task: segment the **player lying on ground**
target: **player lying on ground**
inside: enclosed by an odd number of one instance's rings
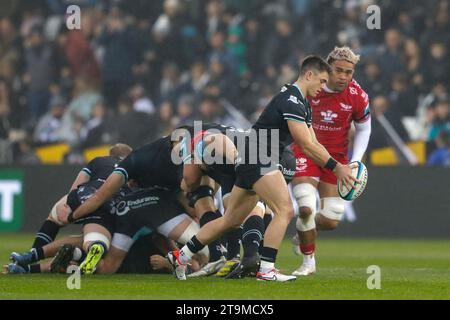
[[[328,83],[316,97],[309,97],[313,112],[313,128],[319,142],[327,149],[331,156],[344,164],[348,164],[348,137],[352,122],[355,126],[355,134],[352,161],[360,161],[366,150],[369,141],[371,126],[368,96],[361,88],[353,78],[355,67],[359,60],[359,56],[354,54],[349,47],[336,47],[328,56],[327,61],[332,67]],[[315,249],[316,230],[331,230],[336,228],[342,217],[344,210],[344,200],[339,197],[337,190],[337,179],[334,173],[329,169],[320,167],[310,159],[300,146],[294,144],[292,149],[297,159],[297,172],[292,183],[294,196],[300,208],[300,212],[296,222],[296,226],[300,242],[297,247],[303,256],[303,264],[291,274],[299,276],[305,276],[316,272]],[[320,197],[320,208],[316,215],[316,193],[318,189]]]
[[[105,215],[110,215],[114,218],[115,230],[110,249],[102,261],[105,251],[90,251],[80,267],[83,274],[100,273],[115,273],[119,268],[127,253],[136,240],[141,236],[145,235],[154,230],[170,239],[183,244],[199,230],[198,224],[185,214],[182,209],[175,201],[175,196],[172,192],[161,189],[136,189],[123,196],[114,203],[113,213],[111,214],[110,209],[103,206],[95,211],[97,216],[103,216],[99,211],[103,211]],[[75,262],[77,253],[74,245],[66,245],[61,248],[50,267],[48,263],[41,265],[41,272],[51,271],[64,271],[71,261]],[[202,264],[208,260],[208,251],[206,247],[198,258]],[[9,273],[25,273],[25,270],[18,271],[10,268]]]
[[[199,228],[198,224],[188,216],[177,202],[176,196],[173,192],[160,189],[152,189],[148,188],[139,190],[125,196],[116,206],[116,228],[109,254],[97,266],[97,273],[115,273],[118,269],[135,240],[140,234],[153,230],[180,244],[184,244],[194,235],[198,232]],[[203,256],[200,261],[208,262],[208,247],[198,253]]]
[[[357,180],[352,176],[350,167],[341,164],[331,157],[324,147],[316,140],[314,132],[311,127],[311,110],[305,96],[315,97],[328,80],[330,69],[329,65],[318,56],[309,56],[302,63],[299,80],[293,85],[287,85],[283,87],[282,92],[274,97],[253,127],[257,135],[259,148],[266,148],[265,156],[269,154],[276,160],[268,163],[262,158],[260,154],[256,155],[256,164],[240,157],[235,158],[236,168],[236,181],[231,193],[228,207],[223,217],[214,220],[205,225],[180,251],[176,251],[168,253],[168,259],[174,266],[178,279],[186,279],[184,272],[192,256],[213,241],[228,231],[239,227],[260,199],[264,202],[274,211],[274,217],[265,233],[260,269],[257,275],[257,280],[274,281],[287,281],[296,280],[295,276],[283,275],[274,266],[278,250],[288,225],[293,216],[293,209],[286,183],[282,174],[277,167],[280,154],[272,153],[266,151],[274,151],[270,144],[271,139],[266,139],[263,147],[264,134],[279,134],[278,150],[282,150],[291,142],[292,138],[302,147],[306,154],[321,166],[334,170],[339,179],[348,187],[352,187]],[[246,146],[249,151],[250,147],[246,141]]]

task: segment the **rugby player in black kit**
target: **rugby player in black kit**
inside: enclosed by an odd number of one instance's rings
[[[302,62],[299,79],[292,85],[286,85],[271,101],[253,127],[257,137],[257,150],[264,148],[273,160],[268,163],[262,160],[258,151],[256,163],[250,163],[246,157],[238,157],[236,163],[236,181],[230,196],[228,207],[223,217],[214,220],[202,227],[199,233],[195,236],[179,251],[169,252],[168,259],[176,270],[176,276],[180,279],[186,279],[184,271],[192,256],[210,242],[224,234],[228,230],[239,227],[244,220],[260,199],[273,210],[274,216],[265,233],[261,257],[261,264],[256,280],[269,281],[293,281],[296,277],[281,274],[275,267],[275,262],[278,250],[288,225],[293,216],[293,208],[286,183],[282,174],[277,167],[280,155],[270,147],[270,139],[262,139],[265,132],[269,138],[272,134],[279,134],[279,143],[278,150],[283,150],[286,145],[294,141],[299,144],[308,156],[321,166],[333,170],[338,178],[347,186],[352,186],[356,180],[352,176],[350,167],[342,165],[332,158],[326,150],[317,140],[311,125],[311,110],[306,96],[315,97],[328,80],[330,67],[323,59],[317,56],[309,56]]]
[[[109,151],[109,156],[101,157],[97,157],[92,160],[80,171],[72,185],[69,193],[63,197],[54,206],[49,216],[38,231],[37,236],[30,251],[23,253],[18,253],[14,252],[9,256],[13,263],[8,266],[11,272],[30,272],[35,273],[40,272],[39,265],[33,265],[33,263],[45,258],[53,256],[60,246],[60,242],[56,245],[52,245],[58,231],[64,225],[57,217],[58,212],[70,213],[82,202],[91,196],[96,190],[100,188],[119,162],[123,160],[132,150],[128,145],[119,143],[111,147]],[[99,234],[100,233],[110,238],[113,226],[113,217],[109,214],[105,214],[103,210],[95,213],[77,222],[83,226],[85,236],[85,249],[88,250],[91,244],[98,240],[98,235],[108,247],[109,241]],[[79,237],[64,238],[64,243],[73,251],[73,245],[80,243]]]

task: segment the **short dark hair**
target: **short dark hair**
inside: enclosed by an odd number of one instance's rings
[[[300,69],[300,74],[301,76],[305,74],[309,71],[324,72],[331,73],[332,70],[330,66],[324,59],[319,56],[315,55],[310,55],[305,58],[302,62]]]

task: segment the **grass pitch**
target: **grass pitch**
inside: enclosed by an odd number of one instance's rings
[[[299,300],[308,299],[450,299],[450,248],[449,241],[440,241],[356,239],[319,239],[317,257],[318,274],[289,283],[262,283],[250,278],[239,280],[224,280],[213,276],[208,278],[190,279],[180,282],[171,275],[118,275],[106,276],[98,275],[81,277],[81,289],[69,290],[66,285],[68,276],[43,274],[33,275],[0,275],[0,300],[9,299],[159,299],[180,300],[197,299],[201,300],[216,299],[262,299],[266,300],[277,299]],[[6,265],[10,251],[27,250],[33,239],[32,234],[0,234],[0,261]],[[292,253],[290,242],[285,240],[280,251],[277,266],[284,272],[289,273],[298,267],[300,258]],[[368,277],[367,268],[372,265],[380,266],[381,273],[381,289],[368,289],[367,285]]]

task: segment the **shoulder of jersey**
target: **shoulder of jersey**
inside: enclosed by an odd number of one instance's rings
[[[286,100],[295,104],[302,104],[301,100],[296,96],[297,95],[292,94],[287,85],[284,85],[281,89],[280,94],[282,94],[283,100]]]
[[[355,79],[353,79],[350,83],[347,89],[347,94],[353,99],[357,99],[355,100],[361,101],[366,105],[368,104],[369,100],[367,93],[366,93]]]

